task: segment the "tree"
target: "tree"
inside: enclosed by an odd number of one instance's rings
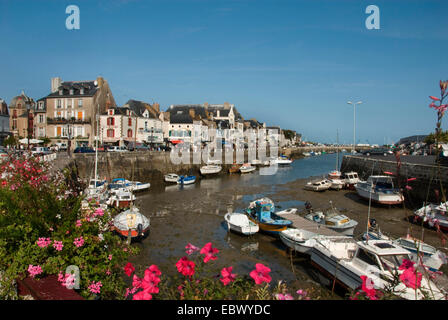
[[[444,131],[441,131],[439,137],[439,142],[446,143],[448,142],[448,130]],[[425,139],[424,142],[427,144],[434,144],[435,142],[435,135],[434,133],[430,133]]]
[[[19,142],[17,137],[13,136],[10,136],[3,141],[3,144],[5,147],[9,146],[13,147],[17,145]]]

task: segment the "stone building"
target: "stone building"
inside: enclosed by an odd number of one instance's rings
[[[73,148],[84,145],[89,145],[93,147],[97,128],[96,116],[105,113],[107,108],[117,106],[107,81],[101,77],[90,81],[68,81],[62,82],[61,78],[57,77],[51,79],[51,93],[45,97],[39,100],[39,102],[43,101],[42,107],[45,108],[46,119],[45,134],[54,142],[67,142]]]
[[[13,98],[10,103],[9,108],[9,124],[11,133],[16,137],[21,138],[31,138],[35,137],[34,132],[34,117],[35,101],[29,97],[22,91],[20,95]]]
[[[8,109],[7,104],[4,100],[0,98],[0,144],[2,144],[5,138],[6,139],[10,134],[11,136],[10,125],[9,113]]]

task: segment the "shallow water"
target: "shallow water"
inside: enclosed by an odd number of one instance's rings
[[[283,184],[302,178],[324,175],[335,169],[336,153],[295,160],[291,166],[278,168],[277,174],[270,176],[261,176],[258,171],[247,174],[228,174],[217,177],[199,179],[196,184],[187,186],[169,185],[156,188],[151,187],[152,191],[137,196],[136,204],[151,220],[151,231],[149,236],[140,243],[134,244],[141,247],[141,253],[131,261],[142,268],[154,264],[159,265],[164,273],[173,275],[177,273],[175,265],[178,259],[185,255],[185,246],[189,243],[201,247],[208,242],[212,242],[213,246],[219,249],[218,260],[212,263],[217,275],[222,267],[232,266],[237,274],[249,274],[257,262],[265,264],[271,268],[274,281],[285,280],[294,288],[317,287],[316,283],[312,282],[309,273],[314,271],[304,257],[294,257],[292,263],[291,258],[280,239],[260,233],[248,237],[229,232],[223,218],[226,212],[242,211],[251,201],[261,197],[272,197],[278,209],[303,206],[303,202],[282,197]]]

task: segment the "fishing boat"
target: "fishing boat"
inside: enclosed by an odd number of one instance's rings
[[[311,155],[311,153],[309,152],[305,152],[304,151],[303,156],[308,157],[312,156]]]
[[[239,169],[241,173],[247,173],[252,172],[256,170],[256,167],[251,165],[248,163],[244,164],[239,168],[241,169]]]
[[[105,179],[102,180],[98,179],[90,179],[89,183],[88,188],[93,188],[102,190],[106,188],[107,184],[107,180]]]
[[[117,208],[126,208],[130,207],[133,202],[134,202],[136,197],[133,194],[130,190],[123,188],[118,188],[120,189],[115,189],[111,190],[111,195],[108,200],[107,203],[109,206]]]
[[[262,161],[258,159],[254,159],[250,161],[250,164],[254,166],[258,166],[262,164]]]
[[[275,207],[273,202],[268,198],[264,198],[252,201],[246,211],[250,220],[255,223],[258,224],[261,231],[271,234],[276,235],[281,231],[286,230],[288,226],[292,226],[292,221],[286,219],[280,216],[275,213]]]
[[[414,212],[415,217],[420,221],[423,220],[424,223],[431,227],[435,227],[437,226],[444,231],[448,231],[448,215],[447,217],[448,209],[448,200],[447,202],[438,204],[431,203],[419,209]]]
[[[371,176],[365,181],[359,181],[356,185],[355,183],[355,188],[359,196],[365,199],[369,200],[370,197],[372,201],[381,204],[393,205],[396,204],[401,204],[404,200],[403,194],[397,189],[394,186],[392,178],[388,176]]]
[[[124,237],[139,238],[145,237],[148,234],[150,226],[150,219],[143,215],[137,207],[133,206],[133,207],[129,209],[124,211],[116,216],[113,220],[113,225],[112,230],[116,231],[120,235]]]
[[[172,183],[177,183],[179,179],[179,176],[177,174],[171,173],[172,174],[168,174],[164,176],[164,178],[165,182]]]
[[[332,178],[334,179],[329,179],[331,183],[330,188],[328,189],[337,190],[341,190],[343,189],[345,185],[345,181],[341,179],[340,179]]]
[[[355,184],[359,182],[360,180],[357,173],[352,171],[351,172],[347,172],[342,174],[342,179],[345,183],[345,187],[351,190],[354,190],[355,188]]]
[[[304,229],[289,228],[281,232],[280,233],[280,238],[285,245],[291,249],[297,252],[305,254],[310,255],[312,249],[315,245],[318,242],[325,239],[339,239],[350,238],[352,237],[340,236],[327,236],[318,234]]]
[[[311,263],[324,274],[350,290],[357,290],[362,284],[361,276],[368,276],[373,282],[375,289],[384,289],[394,283],[395,274],[404,272],[398,268],[402,265],[404,259],[411,259],[409,251],[395,244],[389,240],[381,240],[357,241],[347,238],[339,239],[324,239],[316,242],[311,251]],[[394,293],[403,298],[411,300],[419,299],[426,299],[420,290],[416,290],[406,287],[401,281],[394,288]],[[434,282],[426,277],[422,277],[421,282],[421,289],[425,290],[435,300],[445,299],[445,294],[444,290],[438,288]]]
[[[338,170],[334,170],[332,171],[328,174],[328,178],[331,179],[339,179],[341,176],[341,172]]]
[[[222,169],[223,168],[219,165],[205,165],[207,166],[202,166],[200,169],[200,173],[203,175],[208,175],[215,174],[219,173]]]
[[[242,164],[238,164],[234,163],[229,169],[229,173],[238,173],[240,169],[241,165]]]
[[[177,181],[177,184],[186,185],[194,184],[196,180],[196,176],[191,175],[187,176],[185,176],[181,175]]]
[[[311,212],[305,215],[305,218],[316,223],[324,225],[328,228],[347,236],[353,236],[354,231],[359,222],[353,220],[346,216],[340,213],[337,209],[332,206],[330,201],[331,208],[325,212],[319,211],[315,212]]]
[[[130,181],[126,179],[122,178],[117,178],[112,180],[108,187],[110,188],[108,189],[115,189],[124,188],[128,189],[133,192],[143,191],[149,189],[150,187],[150,183],[144,183],[137,181]]]
[[[328,190],[331,186],[331,181],[327,179],[323,178],[324,179],[317,179],[307,182],[307,183],[304,187],[305,190],[316,191],[318,192]]]
[[[259,228],[258,224],[257,224],[250,220],[249,219],[247,215],[242,213],[228,213],[224,216],[226,223],[227,221],[228,229],[238,233],[245,235],[252,235],[258,232]]]

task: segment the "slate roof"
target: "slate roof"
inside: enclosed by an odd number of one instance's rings
[[[203,119],[209,118],[207,116],[207,111],[205,107],[201,105],[173,105],[167,110],[172,118],[173,114],[177,114],[180,112],[179,111],[185,114],[189,114],[190,110],[194,110],[195,116],[196,117],[200,116]]]
[[[192,124],[193,122],[193,120],[189,114],[181,113],[172,113],[170,116],[170,123],[173,124]]]
[[[90,97],[94,96],[98,88],[94,83],[94,81],[68,81],[60,83],[62,84],[58,89],[58,91],[49,94],[46,98],[69,97]],[[59,94],[59,88],[63,90],[62,95]],[[84,88],[84,94],[81,94],[81,88]],[[70,89],[73,89],[73,95],[70,95]]]
[[[158,119],[158,115],[156,110],[154,110],[150,104],[141,101],[133,100],[131,99],[125,104],[129,106],[129,109],[133,111],[138,117],[143,117],[143,113],[147,110],[149,111],[149,118]]]

